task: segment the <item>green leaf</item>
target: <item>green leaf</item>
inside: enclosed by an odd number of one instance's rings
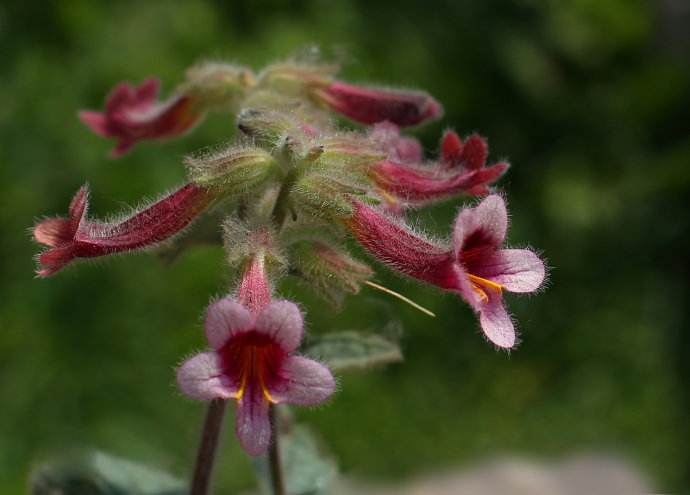
[[[379,335],[365,333],[354,331],[344,331],[346,332],[331,333],[321,337],[305,351],[306,355],[326,364],[332,371],[339,372],[357,369],[364,369],[369,367],[402,361],[403,357],[399,345]]]
[[[311,432],[306,426],[296,425],[287,433],[280,433],[280,452],[286,487],[288,495],[324,495],[328,493],[328,488],[337,472],[336,464],[332,459],[324,457],[319,451],[316,440]],[[272,488],[270,478],[270,467],[266,456],[254,459],[254,465],[258,475],[261,492],[267,495],[272,495]]]
[[[40,466],[31,475],[31,494],[36,495],[185,495],[189,488],[186,483],[162,471],[97,451],[75,454]]]

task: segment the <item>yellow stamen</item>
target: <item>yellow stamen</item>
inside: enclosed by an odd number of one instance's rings
[[[265,398],[269,402],[274,404],[278,402],[273,398],[265,384],[263,369],[263,362],[258,357],[256,347],[250,347],[249,349],[245,350],[243,358],[243,366],[241,380],[239,390],[234,394],[234,398],[240,401],[245,394],[249,375],[258,378],[260,387]]]
[[[242,375],[240,387],[238,391],[234,394],[234,398],[238,400],[239,401],[241,401],[246,389],[247,377],[247,369],[245,368],[242,373]]]
[[[481,297],[483,304],[489,301],[489,297],[486,290],[491,290],[495,292],[500,295],[502,291],[503,286],[497,283],[481,277],[469,274],[467,276],[471,283],[473,290]]]
[[[364,281],[364,284],[368,285],[383,292],[393,296],[405,302],[423,313],[433,317],[437,316],[434,313],[418,304],[406,297],[392,290],[380,285],[370,281]]]
[[[269,403],[276,404],[277,402],[272,396],[268,390],[264,383],[263,377],[260,378],[260,383],[263,394],[265,398]]]

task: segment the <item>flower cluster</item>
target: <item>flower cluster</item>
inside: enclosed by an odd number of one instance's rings
[[[237,282],[230,295],[214,302],[207,310],[205,328],[210,349],[185,361],[176,373],[181,392],[201,400],[237,400],[236,432],[244,449],[253,456],[266,451],[272,434],[267,412],[274,403],[310,405],[322,402],[334,392],[335,382],[326,366],[296,354],[303,332],[303,316],[295,303],[274,298],[274,288],[281,277],[296,276],[336,306],[348,294],[356,294],[374,275],[373,268],[346,251],[346,238],[351,235],[376,260],[400,273],[458,295],[477,313],[484,335],[497,347],[510,349],[517,344],[516,331],[503,302],[503,292],[534,292],[544,283],[544,264],[531,249],[502,249],[509,220],[503,196],[493,192],[493,184],[508,170],[508,162],[488,163],[488,142],[476,133],[463,138],[450,129],[441,138],[438,158],[426,158],[420,142],[401,131],[442,117],[442,106],[426,92],[353,85],[336,79],[336,66],[290,61],[271,65],[259,73],[229,64],[203,63],[190,69],[185,80],[166,101],[158,101],[159,83],[151,78],[139,85],[119,84],[107,98],[104,111],[80,111],[80,119],[97,134],[117,140],[112,156],[121,156],[141,141],[176,137],[191,130],[208,112],[221,111],[236,114],[238,135],[232,146],[187,158],[188,182],[176,190],[128,215],[106,221],[88,217],[89,188],[81,187],[70,204],[67,217],[43,219],[34,227],[33,236],[47,248],[38,256],[38,277],[49,277],[76,260],[150,248],[173,240],[185,229],[194,233],[194,220],[210,212],[224,219],[222,229],[228,267]],[[460,209],[447,240],[432,239],[407,225],[407,210],[458,197],[483,197],[476,206]],[[333,113],[369,127],[355,131],[340,131]]]

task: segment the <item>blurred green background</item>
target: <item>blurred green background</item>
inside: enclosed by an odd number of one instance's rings
[[[509,157],[514,166],[499,186],[508,194],[512,213],[511,243],[542,249],[552,268],[548,290],[534,297],[509,299],[524,340],[514,353],[497,352],[484,342],[469,308],[457,300],[380,271],[379,279],[432,309],[439,317],[433,320],[369,290],[349,299],[342,312],[334,315],[309,292],[289,283],[282,292],[304,302],[311,332],[353,328],[380,330],[389,316],[403,322],[406,363],[370,373],[341,376],[338,396],[325,407],[298,413],[314,425],[346,474],[371,479],[400,478],[508,452],[552,458],[583,450],[612,452],[637,465],[658,490],[678,492],[690,486],[690,334],[688,328],[690,142],[690,12],[682,0],[448,1],[443,2],[338,0],[284,1],[97,2],[69,0],[50,2],[4,1],[0,6],[0,223],[0,493],[22,493],[32,465],[66,446],[90,446],[157,465],[184,476],[190,470],[204,406],[181,397],[174,385],[174,366],[203,345],[199,316],[211,296],[226,291],[228,278],[221,248],[198,248],[167,269],[147,253],[82,264],[45,281],[33,279],[35,247],[26,231],[40,215],[64,213],[72,194],[88,179],[93,189],[93,213],[102,217],[183,182],[183,155],[233,137],[233,118],[214,113],[192,134],[170,143],[144,143],[118,162],[105,157],[113,144],[90,133],[75,117],[79,108],[98,108],[114,83],[159,75],[165,93],[181,80],[184,68],[203,58],[227,59],[258,68],[314,43],[343,61],[346,80],[424,88],[445,104],[446,117],[416,132],[432,155],[443,129],[451,125],[463,135],[477,130],[490,139],[492,158]],[[220,486],[228,490],[253,486],[250,465],[228,427],[218,475]],[[446,232],[459,201],[421,212],[421,221],[437,232]]]

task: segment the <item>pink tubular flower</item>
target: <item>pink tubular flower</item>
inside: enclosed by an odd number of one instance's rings
[[[168,239],[182,230],[197,216],[211,204],[214,196],[208,189],[192,184],[187,184],[174,192],[127,218],[117,222],[105,222],[87,219],[87,214],[89,193],[86,185],[80,188],[70,204],[68,218],[50,218],[38,223],[33,230],[34,239],[49,248],[38,256],[39,265],[38,276],[45,277],[53,274],[75,259],[96,257],[148,247]]]
[[[338,81],[334,81],[324,86],[314,89],[312,93],[315,98],[354,121],[365,124],[373,124],[387,120],[401,127],[413,126],[440,117],[443,112],[441,105],[436,100],[426,93],[418,91],[406,91],[351,85]]]
[[[272,432],[267,410],[271,404],[286,403],[304,406],[316,405],[327,399],[335,391],[335,381],[327,367],[315,361],[299,356],[291,355],[300,344],[303,332],[303,318],[295,303],[283,300],[271,302],[256,311],[252,311],[232,297],[227,297],[212,304],[208,309],[205,324],[206,337],[213,350],[195,355],[183,363],[177,371],[177,381],[183,393],[199,400],[232,399],[237,400],[236,421],[236,433],[242,446],[248,454],[255,456],[264,453],[270,444]]]
[[[486,197],[477,207],[461,209],[455,221],[451,248],[425,239],[411,231],[403,224],[362,203],[354,202],[355,214],[347,223],[354,235],[367,251],[384,263],[401,272],[418,279],[457,293],[478,313],[481,327],[487,338],[498,347],[513,348],[517,341],[514,325],[504,306],[502,295],[503,291],[522,293],[533,292],[541,286],[545,276],[545,265],[535,253],[527,249],[501,249],[509,224],[504,200],[496,194]]]
[[[508,163],[498,163],[491,166],[471,170],[447,171],[437,164],[422,166],[398,163],[390,160],[385,160],[376,164],[372,169],[372,177],[379,187],[386,192],[406,202],[419,205],[431,201],[439,200],[460,194],[477,195],[484,195],[489,191],[488,185],[493,183],[501,177],[509,167]]]
[[[158,103],[159,83],[157,79],[149,78],[136,88],[129,83],[121,83],[114,88],[107,98],[104,112],[85,110],[79,112],[80,119],[97,134],[119,140],[110,154],[115,158],[126,153],[139,140],[169,138],[183,134],[203,118],[203,112],[199,111],[193,98],[189,95],[177,95],[167,101]]]
[[[401,138],[397,129],[388,128],[385,135],[382,130],[372,133],[373,137],[384,136],[384,145],[388,147],[389,158],[378,163],[372,169],[372,178],[382,190],[400,200],[409,203],[419,205],[431,201],[443,199],[459,194],[479,196],[489,193],[489,186],[500,178],[509,169],[509,164],[503,161],[487,167],[488,146],[485,140],[477,134],[471,134],[464,143],[454,131],[447,131],[444,135],[441,146],[441,162],[425,165],[421,164],[421,148],[416,152],[410,138]]]

